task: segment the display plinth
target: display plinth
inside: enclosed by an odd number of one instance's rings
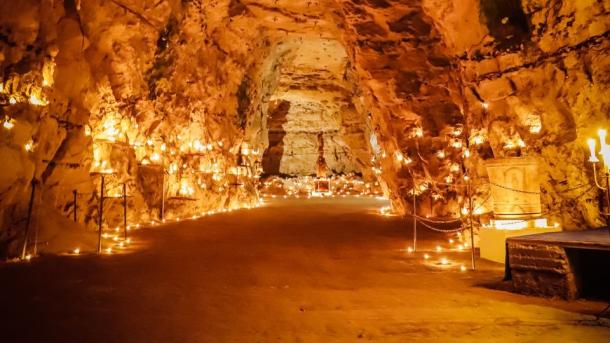
[[[506,238],[535,234],[554,232],[561,232],[561,227],[543,227],[545,228],[528,227],[520,229],[500,229],[493,227],[484,227],[479,230],[480,246],[480,256],[484,259],[504,264],[506,259]]]

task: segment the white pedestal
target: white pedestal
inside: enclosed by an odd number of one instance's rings
[[[507,229],[485,228],[481,228],[479,234],[480,242],[479,242],[481,258],[504,264],[505,263],[506,247],[506,239],[510,237],[535,234],[561,231],[561,228],[549,227],[551,228],[535,228],[515,229],[505,230]]]

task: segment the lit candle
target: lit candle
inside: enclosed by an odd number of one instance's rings
[[[604,129],[599,129],[598,134],[600,142],[600,153],[602,156],[603,161],[607,171],[610,172],[610,147],[606,142],[607,131]]]
[[[595,151],[596,145],[595,139],[591,138],[587,140],[587,143],[589,147],[590,153],[589,162],[599,162],[598,157],[597,159]]]
[[[12,129],[14,126],[14,120],[8,117],[5,117],[5,119],[3,123],[3,127],[8,130]]]
[[[395,157],[396,161],[401,162],[402,162],[404,157],[403,158],[403,154],[399,151],[396,151],[395,153]]]

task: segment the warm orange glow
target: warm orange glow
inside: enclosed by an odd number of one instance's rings
[[[596,155],[596,143],[595,139],[591,138],[587,140],[588,148],[589,146],[590,156],[588,161],[591,162],[595,163],[599,162],[599,160]]]
[[[33,151],[34,147],[34,143],[32,139],[29,140],[29,141],[24,144],[24,147],[25,151],[29,152]]]
[[[3,122],[3,128],[9,130],[10,130],[14,127],[15,123],[15,120],[7,116],[6,116],[4,121]]]

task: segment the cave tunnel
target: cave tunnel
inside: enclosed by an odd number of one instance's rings
[[[178,341],[182,342],[281,341],[444,341],[448,339],[513,341],[524,337],[546,341],[576,338],[589,342],[606,341],[608,326],[583,324],[604,317],[599,301],[610,298],[608,279],[597,272],[610,249],[610,148],[607,137],[610,121],[609,1],[469,0],[0,0],[0,237],[0,285],[6,289],[0,302],[0,341]],[[40,330],[27,329],[33,321]]]

